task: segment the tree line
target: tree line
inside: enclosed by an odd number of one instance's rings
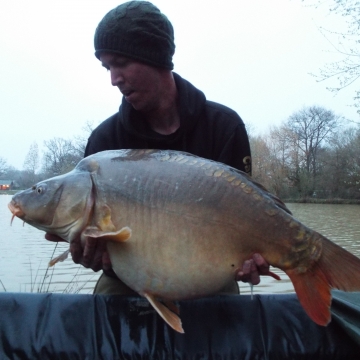
[[[284,199],[305,199],[310,198],[333,199],[339,198],[344,199],[360,199],[360,126],[347,127],[345,119],[322,107],[316,106],[310,106],[302,109],[294,113],[278,127],[272,127],[267,135],[250,136],[253,160],[253,178],[262,184],[272,192]]]
[[[8,164],[5,159],[0,157],[0,179],[6,179],[15,181],[16,186],[21,189],[27,188],[42,180],[52,177],[64,174],[72,170],[83,157],[88,137],[92,130],[92,123],[88,122],[83,128],[83,135],[74,136],[72,139],[68,139],[57,137],[44,141],[42,154],[40,154],[39,147],[36,142],[32,143],[25,157],[22,170],[16,169]]]
[[[346,121],[340,116],[329,110],[319,106],[309,106],[295,112],[278,126],[274,126],[264,135],[250,135],[250,140],[253,163],[253,178],[282,199],[305,199],[310,198],[333,199],[337,198],[346,199],[360,199],[360,126],[347,126]],[[16,181],[20,188],[27,188],[39,181],[51,177],[63,174],[73,169],[83,157],[87,139],[92,129],[91,124],[86,124],[84,136],[76,136],[72,139],[55,138],[45,141],[41,165],[38,145],[33,142],[26,156],[22,170],[17,170],[7,164],[5,160],[0,158],[0,177]]]

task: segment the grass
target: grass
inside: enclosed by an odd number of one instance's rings
[[[0,282],[5,292],[7,291],[4,285],[0,279]]]
[[[52,290],[50,290],[51,287],[56,265],[51,267],[47,266],[45,272],[41,277],[40,272],[41,263],[40,263],[33,278],[33,271],[30,259],[30,293],[45,293],[56,292],[56,288]],[[92,278],[83,281],[79,281],[81,266],[79,266],[76,272],[68,283],[66,287],[62,291],[62,293],[75,294],[80,292],[89,282]],[[56,243],[50,259],[53,259],[58,245],[58,243]],[[7,290],[0,278],[0,283],[5,292],[7,292]]]

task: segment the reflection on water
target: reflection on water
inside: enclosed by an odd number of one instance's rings
[[[1,231],[0,240],[0,292],[5,287],[7,291],[37,291],[40,286],[42,291],[91,293],[100,274],[74,264],[70,258],[48,270],[47,263],[51,258],[60,254],[66,250],[69,245],[60,242],[53,256],[55,244],[44,239],[44,233],[26,224],[23,225],[20,219],[15,218],[12,226],[10,226],[11,214],[7,207],[11,199],[11,195],[0,195],[0,227]],[[294,216],[309,227],[319,232],[354,254],[360,257],[360,205],[287,204]],[[295,291],[287,275],[278,269],[271,269],[281,277],[281,282],[269,277],[262,277],[261,283],[253,288],[255,293],[281,293]],[[246,284],[240,283],[241,293],[250,293],[250,287]]]

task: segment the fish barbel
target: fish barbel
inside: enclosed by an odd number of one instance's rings
[[[300,302],[311,319],[320,325],[326,325],[330,320],[331,288],[352,291],[360,291],[360,259],[295,219],[283,203],[244,173],[226,165],[194,156],[184,152],[152,150],[112,150],[98,153],[85,158],[69,173],[43,181],[15,195],[9,205],[12,213],[34,227],[56,235],[69,242],[80,237],[84,241],[89,237],[106,242],[112,265],[117,276],[132,289],[147,298],[164,320],[177,331],[184,332],[172,301],[196,298],[215,294],[234,279],[245,260],[250,259],[254,253],[260,253],[269,264],[284,271],[291,279]]]

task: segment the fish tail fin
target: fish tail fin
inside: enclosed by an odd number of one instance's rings
[[[330,322],[331,318],[330,308],[331,302],[331,288],[334,288],[345,291],[360,291],[360,259],[324,237],[323,240],[322,252],[320,258],[305,272],[301,272],[295,269],[285,271],[290,278],[293,284],[300,302],[303,307],[312,320],[318,324],[324,326]]]

